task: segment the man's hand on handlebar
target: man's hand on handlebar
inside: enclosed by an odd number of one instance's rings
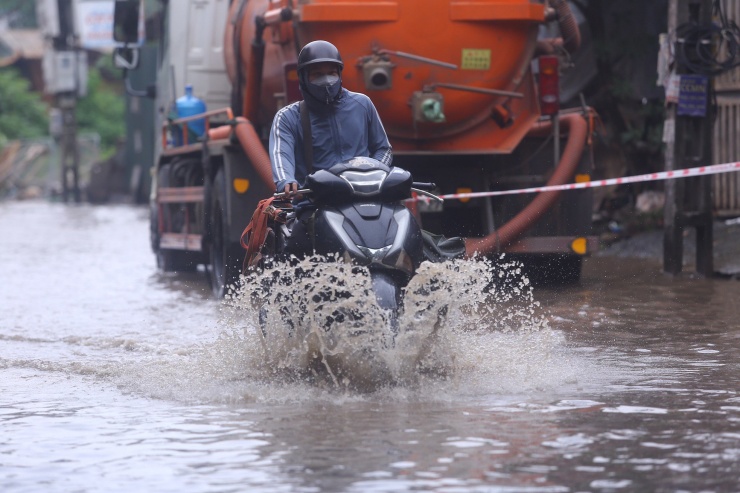
[[[303,194],[298,193],[298,185],[295,181],[290,183],[286,184],[283,191],[277,193],[281,194],[285,198],[295,198],[299,200],[303,198]]]

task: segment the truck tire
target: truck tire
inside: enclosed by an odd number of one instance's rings
[[[230,220],[226,197],[226,184],[223,170],[219,170],[214,178],[209,199],[209,216],[208,221],[210,226],[209,257],[208,273],[213,293],[218,299],[223,297],[238,284],[244,253],[240,245],[231,241],[229,237],[229,228]]]

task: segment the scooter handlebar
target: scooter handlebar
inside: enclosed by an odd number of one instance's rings
[[[436,184],[432,182],[427,183],[425,182],[413,182],[411,187],[422,190],[431,191],[437,188]]]
[[[313,191],[310,189],[300,189],[295,192],[291,192],[287,193],[283,192],[277,192],[273,194],[273,198],[281,200],[290,200],[297,195],[301,195],[305,196],[311,194]]]

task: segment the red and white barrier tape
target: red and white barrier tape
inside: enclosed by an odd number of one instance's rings
[[[443,199],[464,199],[488,197],[506,195],[582,189],[624,184],[629,183],[664,180],[688,177],[725,173],[735,171],[740,171],[740,162],[736,162],[654,173],[618,178],[576,183],[511,190],[449,194],[438,196]],[[427,201],[426,197],[420,196],[412,200]]]

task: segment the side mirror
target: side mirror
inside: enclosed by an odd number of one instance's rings
[[[128,70],[132,70],[138,67],[139,61],[139,48],[123,47],[115,47],[113,55],[113,63],[116,68]]]
[[[116,42],[127,44],[137,44],[139,40],[139,17],[141,5],[139,0],[116,0],[114,10],[113,37]]]
[[[125,71],[137,69],[139,63],[140,51],[139,46],[142,5],[140,0],[115,0],[113,26],[113,40],[123,45],[114,48],[113,59],[114,66]],[[130,96],[156,98],[156,86],[150,86],[143,90],[133,89],[129,76],[124,75],[126,91]]]

